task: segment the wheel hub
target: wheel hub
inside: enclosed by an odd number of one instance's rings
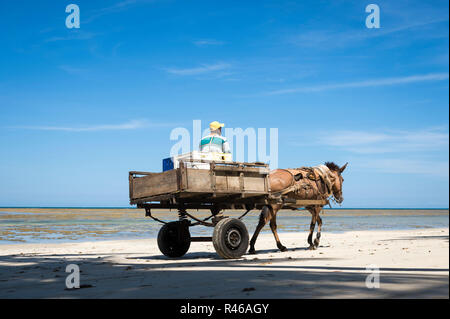
[[[242,239],[239,230],[238,230],[234,228],[232,229],[230,229],[227,233],[227,245],[228,243],[231,248],[237,248],[240,244]]]

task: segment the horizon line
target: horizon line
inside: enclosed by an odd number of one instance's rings
[[[0,206],[0,209],[45,209],[144,209],[131,206],[71,206]],[[331,210],[344,210],[346,209],[351,210],[355,210],[359,209],[364,210],[385,210],[389,209],[394,210],[449,210],[449,207],[440,207],[434,208],[426,207],[428,208],[412,207],[400,207],[396,208],[390,207],[380,207],[376,208],[370,207],[350,207],[346,208],[340,207],[325,208],[322,209]],[[300,208],[296,210],[302,210],[305,208]],[[167,210],[162,207],[161,210]]]

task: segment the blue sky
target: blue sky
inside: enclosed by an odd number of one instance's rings
[[[449,108],[449,38],[448,1],[222,1],[117,0],[113,1],[1,1],[0,6],[0,35],[2,46],[0,53],[0,206],[128,206],[127,171],[132,170],[161,171],[161,158],[167,157],[174,142],[168,139],[173,128],[182,126],[192,131],[192,120],[201,120],[204,128],[213,120],[225,122],[227,127],[279,128],[279,167],[313,166],[331,160],[341,165],[350,162],[345,174],[343,207],[448,207],[449,177]],[[65,6],[75,2],[80,8],[82,26],[78,29],[67,29]],[[381,29],[367,29],[365,6],[374,2],[380,7]]]

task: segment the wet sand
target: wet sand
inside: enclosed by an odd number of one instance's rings
[[[20,244],[0,245],[0,298],[449,298],[449,229],[443,228],[381,231],[355,231],[343,233],[323,233],[320,248],[312,252],[306,249],[307,232],[293,232],[280,234],[282,242],[290,249],[286,252],[278,252],[272,234],[261,234],[256,246],[257,255],[244,255],[240,260],[223,260],[216,255],[211,243],[193,243],[188,253],[180,259],[169,259],[161,255],[155,239],[59,243]],[[65,290],[66,268],[67,264],[77,264],[81,271],[81,289]],[[379,276],[380,288],[366,288],[366,279],[369,274],[367,266],[376,266],[380,268]]]

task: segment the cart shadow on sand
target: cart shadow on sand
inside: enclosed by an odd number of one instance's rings
[[[45,254],[35,255],[29,254],[0,256],[0,298],[7,298],[448,298],[449,286],[448,275],[441,274],[449,270],[442,268],[383,268],[380,277],[381,285],[380,289],[368,289],[365,285],[367,273],[365,268],[309,265],[298,265],[303,261],[312,261],[323,262],[336,260],[336,258],[284,257],[282,253],[272,249],[260,251],[258,255],[244,255],[243,259],[231,260],[219,259],[215,253],[201,252],[187,253],[183,259],[172,259],[159,255],[147,255],[129,253],[63,254]],[[66,289],[65,282],[67,274],[64,268],[69,264],[76,264],[80,267],[81,285],[87,289]]]
[[[189,252],[181,258],[184,260],[205,258],[213,260],[218,260],[232,262],[236,260],[225,260],[215,253],[201,252]],[[259,249],[257,254],[248,254],[244,255],[245,261],[254,260],[259,260],[258,254],[259,255],[272,253],[271,254],[277,253],[281,253],[279,249]],[[153,255],[145,257],[132,257],[126,259],[140,259],[161,260],[174,260],[170,258],[163,255]],[[309,251],[308,247],[299,247],[297,248],[290,248],[286,251],[294,252],[299,251]],[[292,260],[303,260],[306,258],[294,258],[288,257]],[[320,248],[326,248],[331,247],[328,245],[321,245]]]

